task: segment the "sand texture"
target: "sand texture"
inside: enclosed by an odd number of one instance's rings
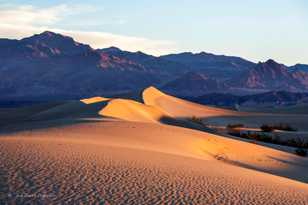
[[[125,99],[108,99],[99,97],[56,104],[52,106],[42,106],[38,109],[31,108],[28,117],[14,123],[2,123],[0,137],[0,204],[246,204],[308,204],[308,158],[293,155],[293,148],[274,146],[264,146],[238,139],[198,130],[178,127],[188,122],[182,119],[192,114],[203,117],[226,116],[248,117],[246,113],[208,107],[187,102],[162,93],[154,88],[149,88],[143,94],[145,104]],[[175,125],[164,124],[166,118]]]

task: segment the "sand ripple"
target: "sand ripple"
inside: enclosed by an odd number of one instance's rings
[[[308,189],[307,185],[290,180],[226,164],[220,162],[201,160],[154,152],[108,146],[89,144],[62,142],[54,140],[45,140],[13,138],[3,138],[0,142],[0,202],[22,204],[28,203],[49,204],[87,204],[91,203],[104,204],[304,204],[308,204]]]

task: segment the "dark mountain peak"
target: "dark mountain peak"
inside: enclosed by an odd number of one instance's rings
[[[20,39],[21,44],[27,48],[33,50],[31,51],[33,55],[33,56],[37,56],[44,57],[60,55],[74,55],[89,52],[94,50],[88,45],[76,42],[72,37],[67,36],[53,32],[49,31],[44,31],[44,32],[25,38],[24,37],[21,41]]]
[[[193,55],[203,57],[207,57],[216,56],[214,54],[202,51],[203,52],[193,54]]]
[[[164,58],[169,58],[184,57],[191,57],[195,54],[191,52],[182,52],[180,53],[176,53],[165,55],[159,57]]]
[[[199,52],[195,52],[197,53],[191,52],[184,52],[176,54],[165,55],[168,56],[181,56],[193,58],[199,58],[206,57],[215,56],[214,54],[203,51]]]
[[[44,31],[44,32],[37,34],[32,35],[34,36],[27,37],[22,39],[21,41],[34,42],[39,42],[51,40],[60,40],[60,39],[64,40],[64,39],[68,41],[74,41],[72,37],[67,36],[57,33],[50,31]]]
[[[140,57],[148,58],[152,59],[154,56],[147,54],[141,51],[138,51],[133,53]]]
[[[275,60],[271,59],[268,59],[265,63],[269,65],[274,65],[278,64]]]
[[[112,53],[122,52],[122,50],[116,47],[112,46],[110,47],[101,49],[97,49],[97,51],[101,52]]]
[[[61,36],[63,35],[50,31],[45,31],[39,34],[38,35],[51,37],[60,35]]]
[[[170,54],[173,55],[182,55],[180,54],[185,55],[194,55],[194,53],[189,51],[185,52],[184,52],[176,54]]]
[[[271,59],[267,59],[269,60],[265,61],[265,63],[274,64],[278,64],[275,60]]]
[[[256,67],[268,67],[266,68],[273,67],[277,67],[283,65],[281,64],[280,64],[274,60],[272,59],[267,59],[269,60],[262,62],[263,61],[259,61]]]
[[[256,66],[254,70],[258,70],[262,71],[260,70],[267,72],[265,71],[278,72],[285,72],[287,71],[287,67],[284,65],[277,62],[272,59],[270,59],[265,62],[259,62],[257,66]]]

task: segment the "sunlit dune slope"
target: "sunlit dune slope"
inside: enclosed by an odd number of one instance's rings
[[[230,110],[223,109],[217,108],[201,105],[184,100],[165,94],[153,87],[148,87],[150,88],[145,89],[142,94],[144,103],[147,105],[155,106],[160,108],[169,114],[174,117],[190,117],[194,116],[199,117],[226,116],[235,115],[240,115],[241,113]]]
[[[160,108],[143,104],[133,100],[123,99],[111,99],[100,97],[94,97],[87,99],[83,99],[79,101],[70,101],[54,107],[38,112],[37,114],[31,115],[30,119],[35,121],[44,120],[50,120],[70,118],[70,119],[81,120],[85,118],[101,118],[106,117],[123,120],[130,121],[144,122],[151,123],[160,123],[184,127],[201,130],[207,130],[207,129],[197,124],[187,120],[175,119],[161,110]]]
[[[46,203],[61,203],[65,201],[84,202],[107,202],[113,204],[151,204],[153,201],[158,204],[170,203],[215,204],[272,204],[278,201],[284,204],[306,204],[308,189],[307,185],[293,180],[268,174],[268,173],[291,178],[296,180],[307,181],[307,161],[294,155],[252,144],[192,130],[153,123],[147,123],[116,121],[77,124],[63,127],[33,130],[0,137],[0,184],[3,190],[13,190],[19,194],[52,194],[52,197],[42,199]],[[25,202],[36,202],[41,199],[24,198]],[[2,195],[0,200],[9,200]],[[241,168],[248,167],[253,169]]]
[[[109,102],[106,107],[103,108],[99,113],[100,115],[117,118],[124,120],[130,121],[149,122],[157,123],[162,119],[165,117],[169,117],[159,109],[152,106],[145,105],[138,102],[132,100],[120,99],[114,99]]]
[[[207,129],[197,124],[187,120],[175,119],[169,115],[164,112],[159,108],[143,104],[132,100],[122,99],[113,99],[108,102],[108,104],[99,111],[99,115],[106,117],[109,117],[129,121],[141,122],[154,123],[160,123],[189,128],[200,130],[207,130]]]
[[[59,128],[39,129],[34,132],[18,132],[9,136],[28,136],[41,138],[48,137],[54,138],[57,140],[79,141],[83,143],[100,144],[104,144],[110,146],[116,146],[153,151],[208,160],[220,161],[238,166],[259,170],[277,175],[308,182],[308,176],[304,173],[308,173],[308,159],[297,156],[293,154],[262,146],[250,143],[227,138],[203,132],[193,130],[154,123],[148,123],[128,122],[122,121],[116,122],[112,121],[108,121],[101,122],[85,123],[72,125]]]
[[[109,98],[99,97],[101,96],[96,96],[96,97],[81,99],[80,101],[86,104],[90,104],[102,102],[110,100]]]

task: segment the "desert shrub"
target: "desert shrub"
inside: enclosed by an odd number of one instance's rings
[[[242,124],[228,124],[227,127],[229,129],[241,128],[245,126]]]
[[[264,134],[258,134],[255,136],[255,140],[256,140],[264,142],[273,143],[274,141],[272,137],[273,136],[271,136]]]
[[[267,134],[253,132],[249,132],[247,133],[243,133],[242,132],[241,137],[248,139],[249,139],[265,142],[272,142],[274,141],[272,137],[273,136],[265,135]]]
[[[302,157],[307,156],[307,150],[303,148],[298,148],[295,150],[295,154],[296,154],[300,156],[304,156]]]
[[[273,128],[275,127],[270,125],[264,124],[259,128],[264,132],[270,132],[274,131],[275,128]]]
[[[275,129],[279,130],[288,131],[297,131],[297,129],[293,127],[286,123],[278,123],[280,124],[272,125],[263,124],[260,128],[263,132],[271,132],[275,130]]]
[[[230,135],[242,138],[247,139],[258,141],[275,144],[288,146],[292,147],[296,147],[300,149],[308,149],[308,141],[301,138],[300,137],[294,138],[284,141],[279,138],[279,136],[272,136],[268,134],[257,132],[248,132],[242,133],[238,130],[234,129],[230,129],[228,133]]]
[[[297,129],[293,127],[286,123],[281,123],[273,126],[274,128],[274,129],[286,131],[297,131]]]
[[[238,137],[241,137],[242,134],[241,134],[240,130],[236,129],[228,129],[228,132],[226,132],[230,135]]]
[[[237,129],[229,129],[228,132],[230,135],[242,138],[247,139],[269,143],[275,144],[288,146],[292,147],[296,147],[298,151],[297,152],[296,154],[303,156],[307,155],[308,144],[308,140],[299,137],[290,139],[288,140],[281,140],[279,136],[274,136],[268,133],[257,132],[253,131],[241,132]]]
[[[191,117],[190,121],[191,121],[200,125],[204,126],[204,124],[202,119],[195,116],[194,116],[192,117]]]
[[[299,137],[298,138],[294,138],[290,139],[285,142],[285,145],[290,146],[301,148],[308,148],[308,142]]]

